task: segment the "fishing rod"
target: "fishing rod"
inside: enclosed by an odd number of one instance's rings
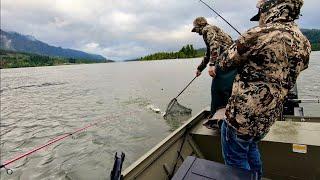
[[[210,6],[202,0],[199,1],[201,2],[214,12],[216,14],[223,20],[232,28],[241,36],[241,33],[230,23],[216,11]]]
[[[73,135],[77,134],[86,130],[93,126],[97,125],[102,122],[107,121],[105,120],[101,120],[93,123],[91,123],[81,128],[77,129],[72,132],[66,133],[55,138],[50,140],[46,143],[30,150],[27,152],[20,155],[18,155],[11,159],[3,162],[6,162],[2,164],[0,164],[0,171],[2,168],[6,169],[7,173],[7,174],[11,175],[13,172],[12,170],[7,168],[6,166],[15,162],[36,152],[55,143],[63,140]],[[117,116],[109,117],[110,118],[108,119],[113,118],[120,116],[120,115]],[[133,112],[128,112],[130,113],[125,113],[121,115],[132,113]]]
[[[78,133],[84,131],[89,128],[93,126],[98,124],[98,122],[84,126],[86,127],[81,128],[69,133],[64,133],[66,134],[57,137],[51,140],[50,140],[46,143],[27,152],[17,156],[10,160],[5,161],[5,163],[0,165],[0,169],[4,168],[6,169],[8,174],[12,174],[12,170],[11,169],[7,169],[6,166],[12,163],[30,155],[46,147],[51,145],[68,137]]]
[[[298,103],[320,103],[320,99],[289,99],[287,100],[293,102]]]

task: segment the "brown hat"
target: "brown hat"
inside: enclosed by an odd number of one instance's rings
[[[203,17],[197,17],[193,22],[193,26],[194,26],[192,30],[190,31],[192,32],[196,32],[195,28],[196,29],[197,28],[206,26],[208,24],[206,19]]]

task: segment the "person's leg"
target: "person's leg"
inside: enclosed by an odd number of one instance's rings
[[[249,147],[248,156],[248,160],[250,167],[250,169],[258,173],[258,179],[261,179],[262,177],[262,163],[258,146],[258,142],[252,142]]]
[[[221,136],[222,152],[225,162],[225,164],[234,167],[250,170],[250,167],[248,161],[248,153],[250,144],[251,143],[243,140],[239,140],[236,136],[236,132],[233,128],[229,127],[225,121],[224,121],[221,128]]]
[[[216,91],[215,83],[215,79],[213,78],[212,77],[211,92],[211,112],[212,116],[216,111],[217,110],[216,108],[216,104],[217,96],[215,91]]]

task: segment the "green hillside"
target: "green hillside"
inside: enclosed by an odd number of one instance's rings
[[[45,56],[35,54],[20,52],[11,51],[3,50],[0,49],[0,69],[9,68],[31,67],[44,66],[50,66],[66,64],[71,64],[92,63],[96,63],[101,62],[101,60],[97,61],[79,59],[69,58],[64,58]]]

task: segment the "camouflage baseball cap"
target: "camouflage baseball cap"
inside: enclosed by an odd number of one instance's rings
[[[251,18],[250,20],[253,21],[259,21],[260,19],[260,15],[263,13],[268,14],[268,17],[273,17],[267,19],[275,19],[290,20],[288,21],[292,20],[299,19],[298,18],[300,14],[300,10],[304,2],[304,0],[258,0],[257,7],[259,10],[258,14]]]
[[[196,28],[202,27],[208,24],[206,19],[203,17],[197,17],[193,22],[193,26],[194,26],[191,32],[196,32]]]

